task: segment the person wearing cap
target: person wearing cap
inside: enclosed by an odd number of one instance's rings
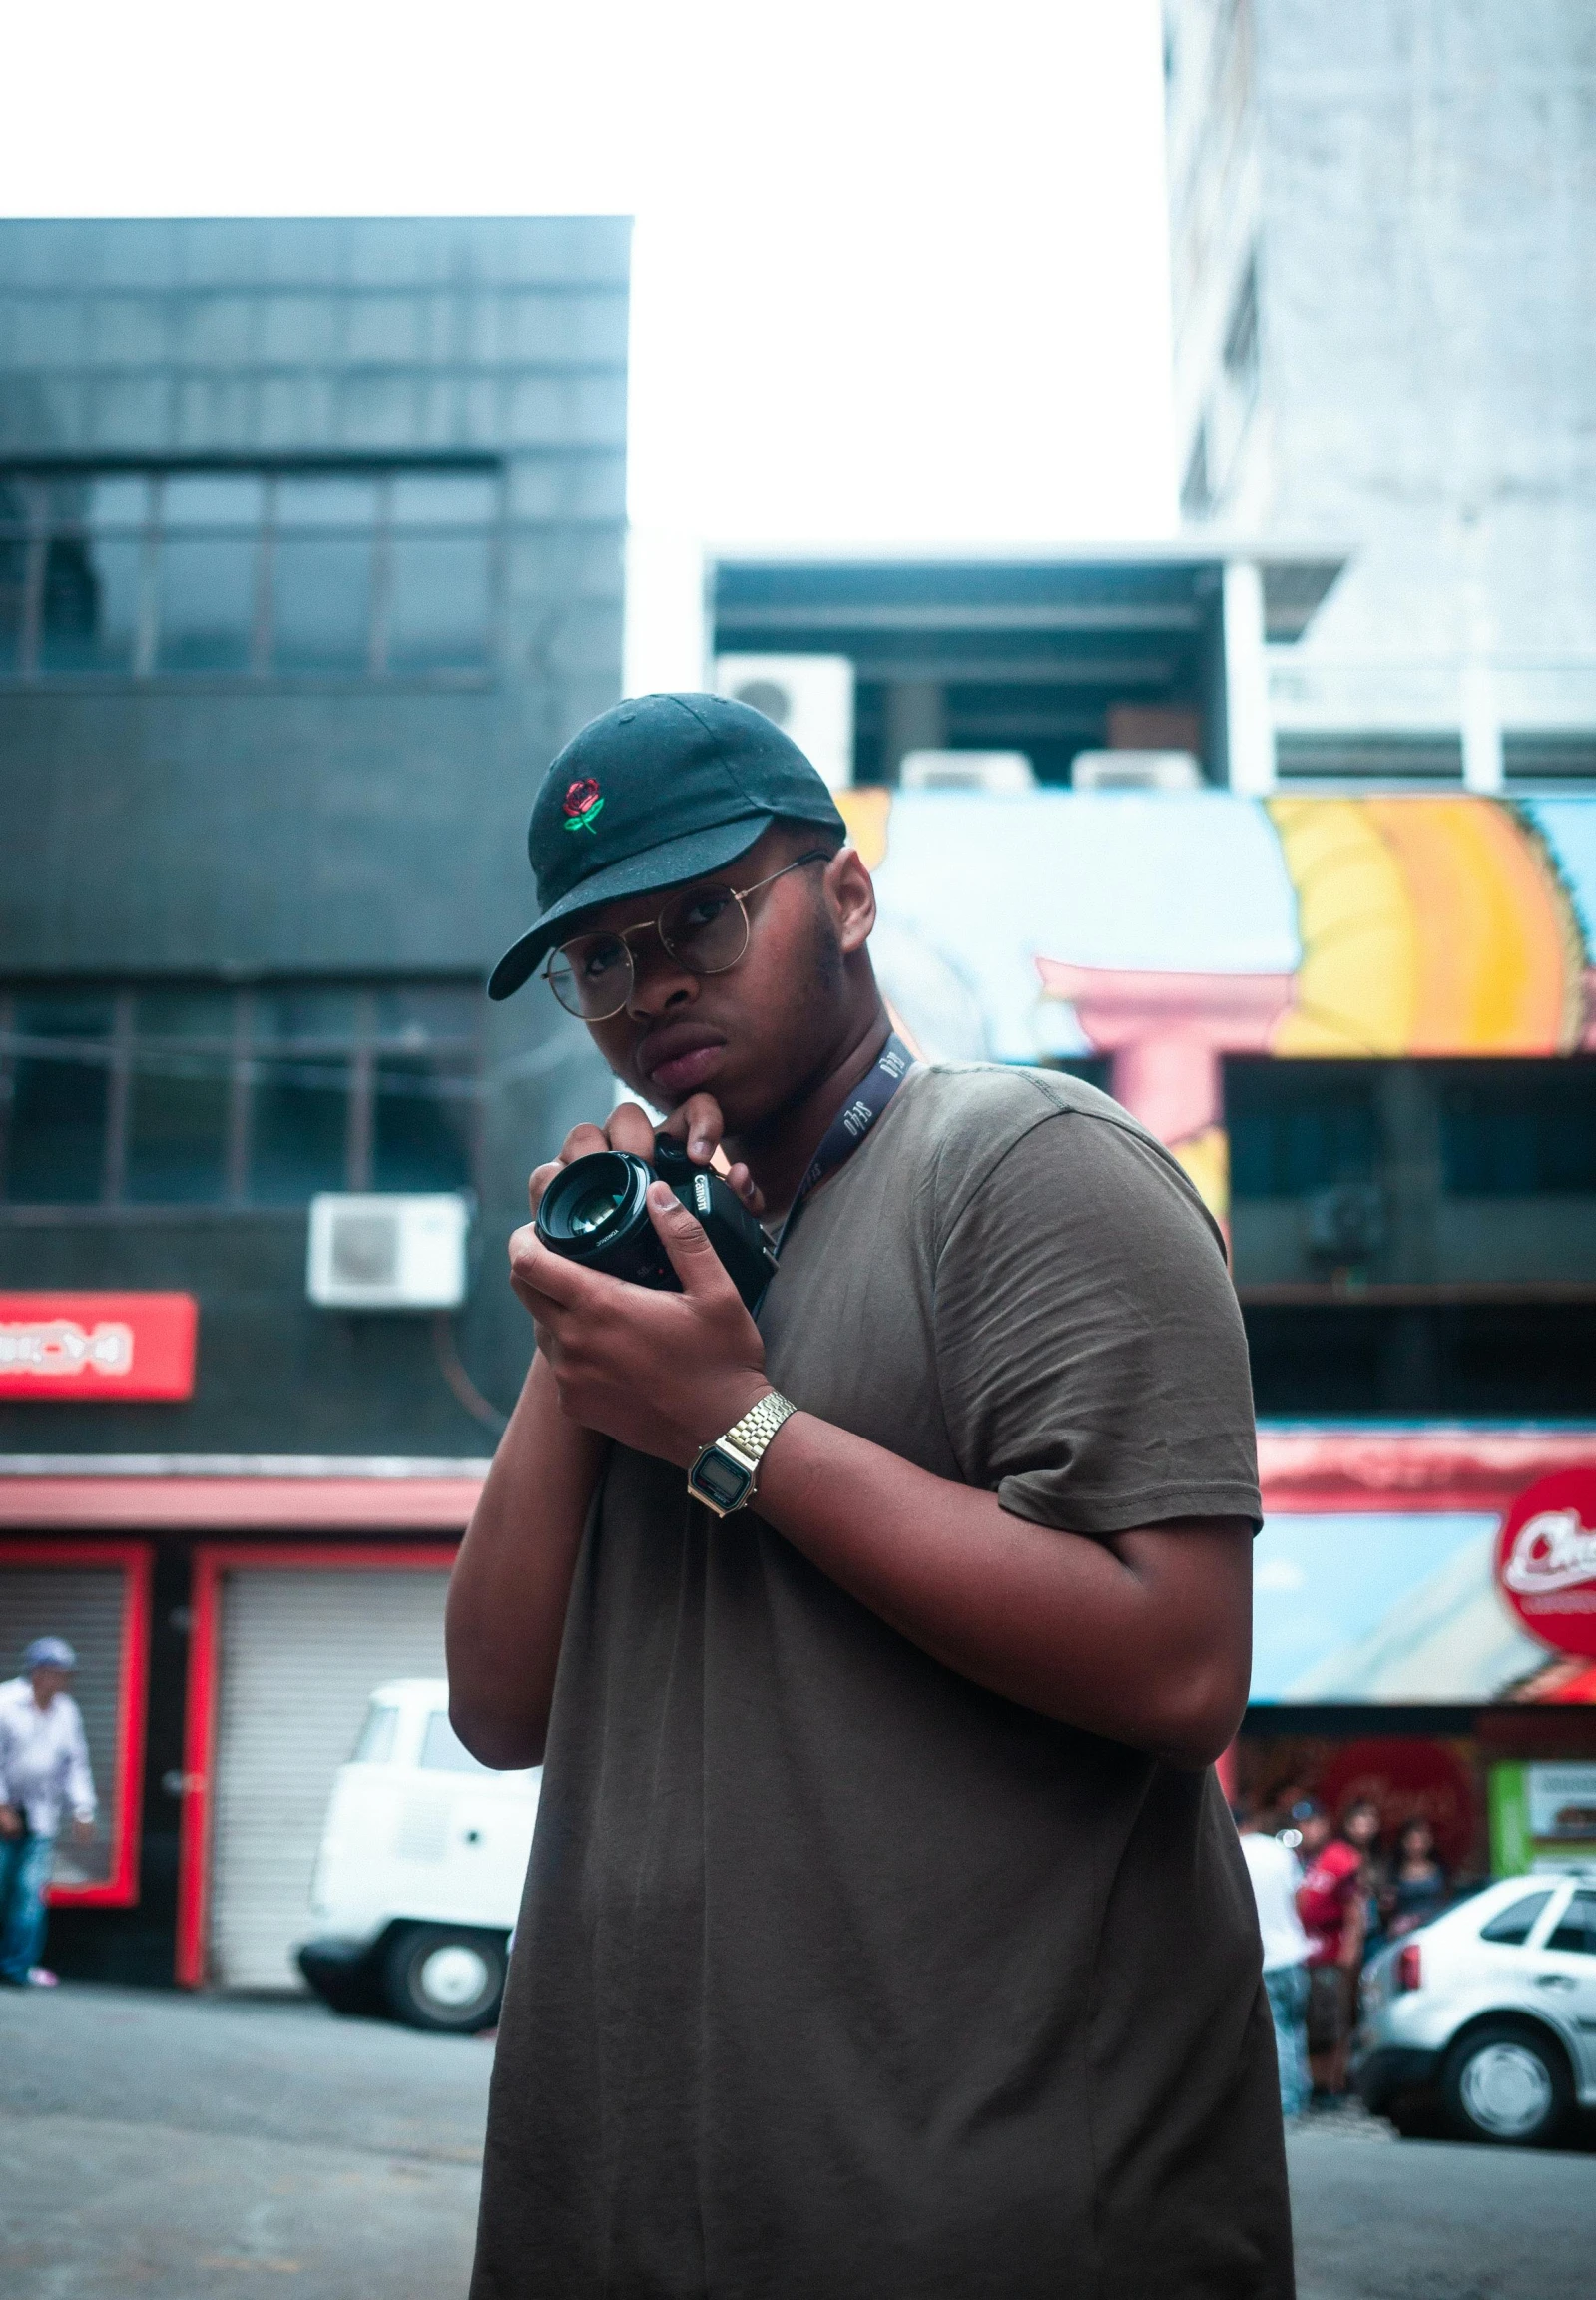
[[[63,1807],[71,1809],[74,1833],[82,1841],[93,1836],[97,1800],[79,1707],[67,1690],[77,1666],[75,1649],[60,1637],[42,1636],[26,1647],[19,1676],[0,1685],[0,1985],[54,1987],[57,1977],[40,1964],[46,1922],[45,1899]]]
[[[532,1318],[537,1350],[460,1552],[446,1619],[453,1721],[489,1766],[544,1765],[540,1812],[496,2048],[472,2300],[699,2294],[726,2300],[1102,2292],[1287,2300],[1293,2278],[1276,2051],[1249,1876],[1211,1764],[1236,1730],[1248,1690],[1252,1535],[1260,1516],[1246,1347],[1220,1236],[1176,1161],[1108,1097],[1061,1073],[910,1059],[870,970],[873,887],[821,778],[779,728],[739,703],[686,694],[625,702],[581,730],[542,778],[529,828],[539,911],[491,977],[500,998],[539,972],[636,1100],[576,1128],[530,1179],[534,1208],[562,1164],[609,1146],[649,1156],[655,1108],[700,1166],[714,1159],[780,1245],[777,1273],[751,1316],[695,1218],[658,1182],[647,1204],[681,1291],[633,1286],[550,1252],[529,1225],[510,1240],[510,1281]],[[970,878],[1002,867],[997,838],[970,842]]]

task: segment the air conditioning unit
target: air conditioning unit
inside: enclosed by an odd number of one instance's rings
[[[1073,759],[1072,784],[1077,791],[1192,791],[1201,788],[1203,780],[1198,760],[1192,753],[1183,751],[1111,750],[1082,751]]]
[[[1032,761],[1020,752],[935,749],[917,749],[904,752],[899,765],[899,784],[904,790],[973,792],[997,795],[1020,795],[1032,792],[1036,787]]]
[[[311,1198],[306,1279],[308,1300],[322,1308],[370,1312],[408,1312],[458,1309],[466,1294],[466,1245],[471,1203],[461,1195],[323,1194]]]
[[[832,790],[848,788],[853,780],[854,710],[854,667],[845,656],[729,654],[717,658],[716,691],[762,712],[794,740]]]

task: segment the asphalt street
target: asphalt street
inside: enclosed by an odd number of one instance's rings
[[[491,2049],[481,2041],[427,2036],[373,2020],[341,2020],[306,2001],[194,1999],[82,1986],[0,1998],[0,2289],[11,2300],[226,2300],[267,2292],[298,2300],[455,2300],[468,2274]],[[1313,2124],[1290,2140],[1302,2300],[1587,2300],[1596,2213],[1596,2166],[1589,2151],[1534,2154],[1397,2140],[1382,2123],[1350,2116]]]

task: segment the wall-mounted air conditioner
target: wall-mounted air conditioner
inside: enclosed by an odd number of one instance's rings
[[[1072,786],[1079,791],[1146,791],[1177,792],[1201,789],[1203,781],[1198,759],[1187,751],[1109,750],[1083,751],[1075,756],[1072,768]]]
[[[310,1200],[306,1290],[310,1302],[325,1308],[371,1312],[407,1312],[458,1309],[466,1294],[466,1245],[471,1203],[460,1195],[322,1194]]]
[[[849,787],[853,780],[854,709],[854,671],[852,661],[844,656],[728,654],[717,658],[716,691],[762,712],[790,736],[833,790]]]
[[[900,787],[909,791],[958,791],[1000,795],[1026,794],[1035,789],[1035,777],[1031,758],[1020,752],[935,749],[914,749],[903,754],[899,770]]]

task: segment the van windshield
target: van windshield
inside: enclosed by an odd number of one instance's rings
[[[476,1773],[489,1771],[460,1742],[445,1711],[436,1710],[427,1717],[420,1762],[423,1769]]]

